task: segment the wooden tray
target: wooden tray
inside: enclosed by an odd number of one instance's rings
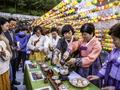
[[[40,67],[43,73],[50,82],[55,90],[59,90],[58,86],[59,87],[59,85],[57,85],[53,79],[47,76],[47,72],[45,72],[43,66],[42,68],[40,64]]]

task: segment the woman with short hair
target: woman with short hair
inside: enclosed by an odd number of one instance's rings
[[[45,60],[46,54],[45,56],[44,46],[45,42],[45,38],[42,34],[43,31],[41,27],[40,26],[36,26],[35,28],[34,26],[33,33],[33,34],[30,38],[27,44],[27,48],[31,50],[30,57],[29,59],[32,60],[41,61],[39,62],[44,62]]]

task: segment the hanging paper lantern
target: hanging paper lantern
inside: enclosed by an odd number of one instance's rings
[[[93,0],[92,2],[93,4],[97,4],[97,0]]]
[[[83,0],[77,0],[78,4],[79,3]]]
[[[105,5],[104,8],[104,9],[108,9],[109,7],[109,5]]]
[[[92,3],[91,2],[87,2],[86,5],[88,7],[92,5]]]
[[[104,0],[97,0],[100,2],[104,2]]]
[[[113,19],[117,18],[117,15],[113,15],[112,17]]]
[[[109,6],[109,8],[113,7],[113,3],[110,3]]]
[[[119,5],[119,1],[115,1],[113,4],[116,6],[118,6]]]
[[[100,3],[101,4],[105,1],[103,0],[98,0]]]
[[[72,5],[74,6],[78,4],[77,0],[72,0]]]
[[[68,3],[72,2],[70,1],[72,0],[63,0],[63,2]]]

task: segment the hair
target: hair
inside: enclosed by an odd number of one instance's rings
[[[33,34],[35,34],[39,29],[42,35],[43,34],[43,30],[42,27],[38,26],[35,26],[33,29]]]
[[[28,31],[28,27],[24,25],[25,26],[18,26],[15,31],[15,33],[17,33],[21,31]]]
[[[46,35],[50,33],[50,30],[44,30],[43,35]]]
[[[93,23],[86,23],[82,25],[80,29],[80,32],[83,33],[84,33],[84,32],[89,34],[93,34],[94,37],[95,33],[95,27]]]
[[[27,25],[24,25],[21,29],[21,31],[27,31],[28,29]]]
[[[113,25],[110,29],[108,33],[110,34],[108,35],[112,35],[118,38],[120,38],[120,23],[116,23],[118,24]]]
[[[9,17],[8,22],[15,21],[16,21],[14,18],[10,18]]]
[[[57,32],[58,34],[58,29],[56,27],[52,27],[51,30],[51,32]]]
[[[7,21],[8,23],[8,20],[2,17],[1,19],[0,17],[0,35],[3,31],[1,25],[4,25]]]
[[[61,34],[64,35],[64,33],[66,33],[70,31],[71,31],[73,35],[74,33],[74,29],[71,25],[67,24],[69,25],[64,25],[62,28]]]
[[[7,51],[8,49],[11,54],[11,51],[8,39],[5,37],[0,36],[0,41],[1,40],[3,40],[5,43],[7,47]],[[1,36],[1,34],[3,31],[1,25],[4,25],[7,21],[8,23],[8,20],[2,17],[0,19],[0,34]]]

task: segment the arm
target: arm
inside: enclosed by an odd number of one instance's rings
[[[105,73],[110,73],[109,72],[110,67],[111,69],[111,56],[114,51],[114,50],[109,54],[108,55],[103,65],[103,66],[99,71],[97,75],[98,76],[101,78],[104,78],[105,77]],[[106,71],[107,71],[108,72],[106,72]]]
[[[61,50],[62,49],[61,44],[62,39],[59,39],[57,45],[56,44],[56,49]]]
[[[106,61],[103,66],[99,71],[97,75],[98,76],[101,78],[104,78],[107,66],[108,61]]]
[[[27,35],[25,38],[25,42],[21,44],[20,48],[21,46],[21,49],[24,49],[26,47],[28,40]]]
[[[104,62],[103,66],[99,71],[97,74],[98,75],[90,75],[86,78],[89,80],[102,79],[106,78],[105,77],[106,72],[107,74],[106,70],[107,72],[107,68],[110,68],[108,67],[109,63],[108,65],[109,61],[108,63],[109,58],[109,54],[106,59],[106,62]]]
[[[49,44],[51,43],[49,38],[45,37],[44,46],[44,47],[46,54],[49,50]]]
[[[8,50],[7,49],[6,43],[4,42],[2,42],[2,44],[3,48],[2,46],[3,52],[2,50],[3,54],[1,52],[0,54],[0,58],[4,61],[10,60],[12,56]]]
[[[100,53],[102,49],[101,44],[100,46],[100,42],[99,44],[95,44],[93,48],[91,53],[86,57],[83,57],[82,60],[82,67],[88,67],[96,60]]]
[[[39,47],[38,48],[39,51],[43,51],[45,47],[44,48],[45,44],[45,38],[46,37],[42,36],[40,42],[41,43]]]
[[[69,53],[73,53],[74,52],[79,48],[81,41],[79,40],[80,41],[75,41],[70,44],[69,45],[67,51],[68,49]]]
[[[27,48],[33,50],[35,49],[35,47],[32,43],[33,39],[33,37],[31,36],[27,44]]]
[[[13,32],[13,37],[15,46],[17,49],[17,41],[15,32]]]
[[[19,42],[19,37],[17,35],[15,36],[17,44],[17,48],[20,48],[18,44]]]
[[[59,39],[55,49],[54,51],[54,55],[59,55],[57,54],[61,53],[62,48],[61,45],[61,39]]]

